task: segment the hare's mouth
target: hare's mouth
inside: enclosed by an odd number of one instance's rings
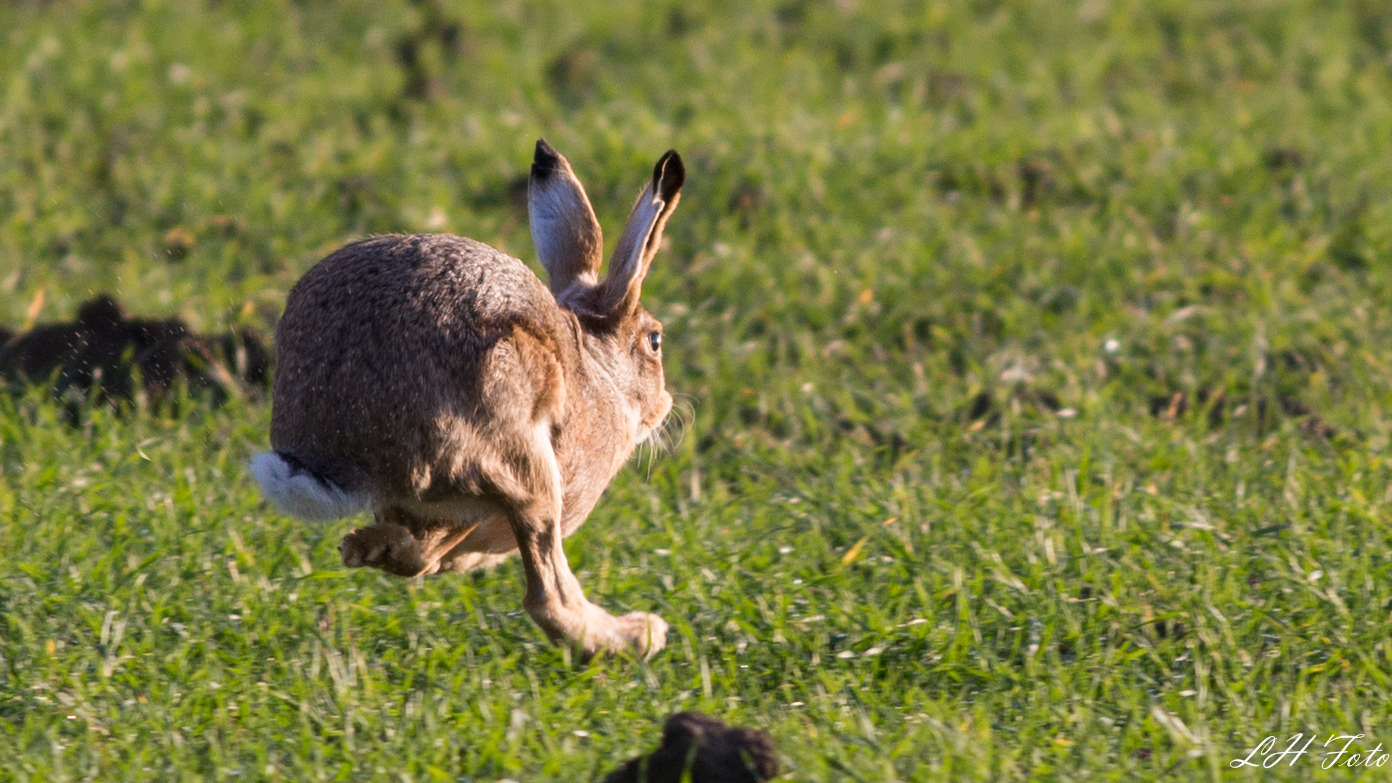
[[[639,420],[635,429],[634,436],[634,447],[648,445],[655,441],[660,435],[661,431],[665,425],[666,417],[661,418],[650,426]]]
[[[637,445],[646,447],[654,453],[659,451],[671,453],[682,440],[694,417],[694,406],[690,398],[683,396],[679,398],[669,398],[667,409],[652,425],[646,429],[636,441]]]

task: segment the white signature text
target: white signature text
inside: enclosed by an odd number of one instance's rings
[[[1337,767],[1382,767],[1389,761],[1389,753],[1384,751],[1381,743],[1371,750],[1365,752],[1361,746],[1353,747],[1353,743],[1364,738],[1364,734],[1350,735],[1331,735],[1320,748],[1323,752],[1321,769],[1330,769]],[[1300,758],[1310,752],[1309,747],[1318,738],[1312,734],[1307,740],[1302,732],[1290,737],[1285,749],[1277,750],[1278,741],[1275,736],[1267,736],[1244,757],[1230,761],[1231,768],[1256,767],[1270,769],[1284,762],[1293,767]],[[1311,753],[1310,761],[1315,760],[1315,754]]]

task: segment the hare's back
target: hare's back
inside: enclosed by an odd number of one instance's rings
[[[536,317],[554,309],[554,300],[549,291],[523,262],[482,243],[462,237],[442,234],[377,237],[348,245],[319,262],[291,289],[281,327],[314,327],[333,322],[338,329],[378,331],[399,327],[420,334],[437,332],[446,337],[461,329],[485,327],[492,321],[514,321],[519,318]]]
[[[277,358],[271,439],[274,447],[345,487],[372,485],[383,491],[392,486],[420,488],[421,475],[438,458],[441,417],[482,414],[484,369],[498,343],[519,329],[541,337],[558,334],[560,316],[551,293],[523,262],[476,241],[449,235],[382,236],[346,246],[317,264],[292,289],[276,333]]]

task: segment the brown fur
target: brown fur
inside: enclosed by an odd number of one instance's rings
[[[524,605],[553,641],[573,642],[584,652],[631,650],[650,655],[664,645],[665,622],[643,612],[616,618],[586,600],[565,559],[560,540],[580,526],[633,448],[669,413],[671,398],[664,388],[660,354],[649,341],[661,328],[636,298],[685,174],[674,152],[662,157],[624,232],[640,239],[621,243],[605,279],[596,283],[601,233],[582,189],[564,158],[539,141],[529,189],[534,239],[553,286],[546,288],[523,262],[473,240],[447,235],[379,237],[349,245],[320,262],[292,289],[276,337],[277,357],[271,443],[285,461],[333,490],[370,499],[376,524],[346,536],[340,550],[347,566],[369,565],[404,576],[489,566],[513,551],[520,551],[528,585]]]

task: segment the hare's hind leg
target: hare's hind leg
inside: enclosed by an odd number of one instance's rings
[[[376,512],[374,525],[348,533],[340,545],[340,553],[345,565],[349,567],[371,566],[395,575],[410,577],[434,573],[439,570],[441,558],[471,533],[475,525],[433,524],[433,520],[422,519],[401,509],[392,507]]]
[[[617,617],[587,600],[562,550],[562,482],[559,466],[551,443],[549,423],[536,426],[528,453],[508,462],[522,469],[513,471],[517,483],[505,489],[507,511],[527,578],[524,607],[553,643],[573,643],[585,658],[597,652],[634,652],[649,658],[665,646],[667,623],[654,614],[636,612]]]

